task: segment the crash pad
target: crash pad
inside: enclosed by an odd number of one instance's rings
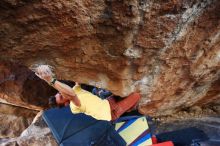
[[[47,110],[43,112],[43,118],[47,124],[55,138],[58,144],[62,146],[70,146],[75,145],[79,146],[92,145],[103,146],[101,145],[109,146],[113,146],[117,145],[122,146],[126,145],[125,141],[123,139],[115,130],[111,123],[108,121],[97,120],[90,116],[86,115],[82,113],[78,114],[74,114],[70,111],[70,107],[68,105],[67,107],[61,108],[55,108]]]
[[[125,116],[127,117],[122,117],[115,121],[115,129],[124,140],[126,141],[127,145],[134,146],[141,146],[152,145],[152,142],[150,130],[148,125],[147,118],[144,116]]]

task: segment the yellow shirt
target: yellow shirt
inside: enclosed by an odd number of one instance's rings
[[[93,117],[98,120],[105,120],[110,121],[111,119],[111,115],[110,106],[108,100],[104,100],[91,93],[87,91],[82,89],[79,85],[77,87],[77,85],[73,87],[73,89],[75,93],[78,97],[80,101],[81,105],[80,107],[76,106],[71,100],[70,105],[70,106],[72,113],[84,113]]]

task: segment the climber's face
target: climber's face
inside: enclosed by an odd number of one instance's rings
[[[58,92],[55,96],[56,100],[56,103],[61,106],[67,106],[69,104],[69,100],[65,98],[59,93]]]

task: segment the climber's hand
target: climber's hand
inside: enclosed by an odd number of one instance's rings
[[[36,70],[35,74],[40,78],[44,80],[49,83],[53,80],[53,74],[49,66],[50,65],[41,65],[37,67]]]

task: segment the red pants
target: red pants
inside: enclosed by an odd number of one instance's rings
[[[140,98],[140,94],[138,93],[133,93],[128,96],[119,100],[118,100],[113,96],[108,97],[107,100],[108,100],[110,105],[111,113],[112,120],[116,120],[118,118],[124,113],[132,108],[136,105]]]

